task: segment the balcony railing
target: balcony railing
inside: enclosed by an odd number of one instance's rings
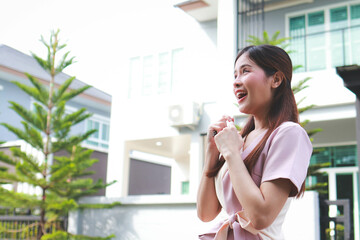
[[[319,70],[333,68],[340,66],[356,64],[360,64],[360,25],[354,25],[354,26],[342,28],[338,28],[327,31],[318,31],[304,35],[298,34],[293,32],[290,42],[290,48],[291,52],[290,54],[294,66],[299,65],[303,66],[296,71],[299,72]]]

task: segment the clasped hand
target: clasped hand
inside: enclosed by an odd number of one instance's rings
[[[244,142],[240,134],[236,128],[234,124],[233,119],[228,117],[224,117],[217,123],[223,123],[221,124],[217,124],[218,128],[213,127],[215,128],[214,129],[217,133],[214,137],[214,141],[218,150],[223,156],[227,156],[229,154],[240,151],[244,143]]]

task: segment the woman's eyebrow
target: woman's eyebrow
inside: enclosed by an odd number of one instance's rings
[[[248,64],[244,64],[240,66],[240,70],[241,69],[245,67],[250,67],[252,66]]]
[[[240,66],[239,69],[241,69],[245,67],[253,67],[249,64],[244,64]],[[234,71],[234,74],[236,74],[236,68]]]

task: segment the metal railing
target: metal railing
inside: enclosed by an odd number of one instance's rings
[[[317,70],[312,68],[311,62],[318,64],[320,59],[320,64],[323,63],[323,69],[339,66],[355,64],[360,64],[360,59],[358,50],[360,47],[360,24],[347,27],[340,28],[324,31],[317,31],[313,33],[296,35],[296,33],[291,36],[289,49],[293,52],[291,54],[294,65],[303,65],[302,71]]]
[[[36,215],[32,215],[31,210],[27,209],[12,209],[8,208],[0,207],[1,214],[0,215],[0,239],[16,240],[29,239],[36,239],[38,235],[39,227],[38,223],[40,222],[40,216]],[[46,230],[49,234],[50,233],[57,229],[67,229],[67,219],[62,219],[61,221],[52,223]]]
[[[329,216],[330,214],[323,215],[320,217],[321,223],[323,229],[322,230],[321,239],[340,240],[349,240],[353,239],[352,228],[350,205],[350,199],[342,199],[340,200],[331,201],[329,200],[325,200],[319,201],[323,208],[325,208],[327,213],[329,213],[331,207],[335,207],[336,210],[342,208],[342,214],[334,216]]]

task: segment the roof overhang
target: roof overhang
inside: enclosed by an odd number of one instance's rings
[[[197,21],[202,22],[217,19],[218,13],[218,0],[191,0],[185,1],[179,0],[174,6],[179,8],[188,14],[196,19]],[[297,5],[309,3],[313,3],[315,0],[290,0],[292,1],[286,0],[264,0],[264,12],[290,7]],[[258,4],[262,1],[258,0],[241,0],[239,6],[240,9],[240,4],[245,4],[245,6],[254,4]]]
[[[344,66],[336,67],[337,74],[343,79],[345,87],[349,89],[351,91],[356,95],[359,100],[360,98],[360,66],[356,65],[347,65],[349,66]]]
[[[197,21],[202,22],[213,20],[217,19],[218,7],[218,0],[190,0],[188,1],[178,1],[180,2],[174,5],[174,6],[179,8],[181,9],[188,14],[196,19]]]

